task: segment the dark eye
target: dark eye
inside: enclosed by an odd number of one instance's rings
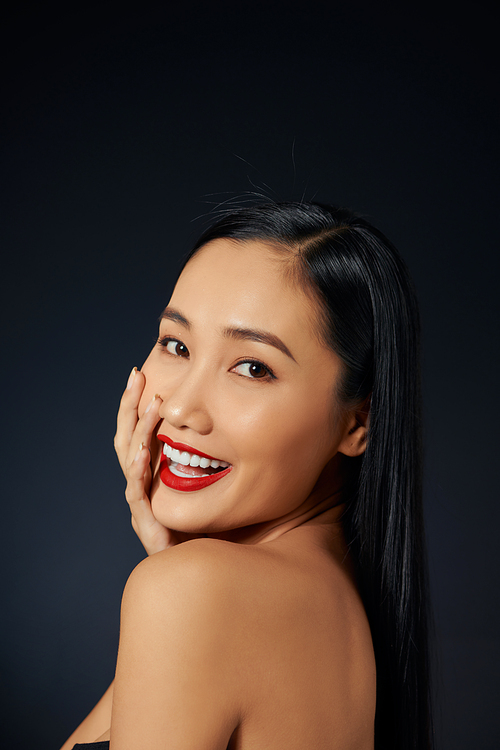
[[[275,377],[267,367],[258,361],[249,361],[245,362],[241,362],[233,368],[233,371],[240,375],[254,379],[264,379],[269,377],[273,378]]]
[[[180,341],[175,339],[163,338],[159,342],[162,347],[170,354],[176,356],[185,358],[189,357],[189,351],[185,345]]]

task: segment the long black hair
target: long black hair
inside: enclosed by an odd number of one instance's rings
[[[422,504],[421,405],[419,366],[419,317],[415,293],[406,267],[396,249],[378,229],[349,211],[316,203],[268,203],[239,209],[223,216],[201,236],[185,262],[209,241],[226,237],[237,241],[260,240],[282,252],[305,288],[314,293],[322,311],[321,330],[324,341],[341,359],[345,368],[338,396],[345,405],[370,403],[369,427],[366,451],[356,464],[343,517],[344,530],[357,571],[359,587],[370,624],[377,667],[377,702],[375,726],[375,747],[379,750],[426,750],[433,746],[428,638],[428,592]]]

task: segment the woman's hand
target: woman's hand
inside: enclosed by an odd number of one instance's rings
[[[134,367],[131,374],[125,391],[122,397],[117,418],[117,428],[114,440],[115,449],[123,472],[127,481],[125,495],[132,514],[132,526],[149,556],[178,543],[179,539],[172,532],[157,521],[153,514],[148,494],[151,484],[150,448],[153,431],[159,420],[159,410],[162,400],[157,394],[139,419],[138,412],[139,402],[145,386],[145,376]]]

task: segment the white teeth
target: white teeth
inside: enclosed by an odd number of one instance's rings
[[[206,468],[210,467],[215,469],[220,467],[225,469],[231,465],[229,463],[215,459],[211,459],[203,457],[195,453],[191,453],[187,451],[180,451],[171,447],[168,443],[164,443],[163,452],[172,462],[179,463],[185,466],[189,465],[193,467],[197,467]]]

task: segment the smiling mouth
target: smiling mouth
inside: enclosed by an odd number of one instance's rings
[[[228,474],[233,468],[230,463],[205,454],[189,450],[190,446],[180,443],[176,443],[164,435],[158,434],[157,438],[164,443],[160,458],[160,477],[162,482],[172,489],[187,492],[191,492],[204,489]]]
[[[175,475],[181,477],[191,476],[192,477],[207,477],[222,471],[231,465],[227,462],[216,459],[212,459],[193,452],[183,451],[173,447],[165,442],[163,449],[163,453],[169,460],[169,469]]]

